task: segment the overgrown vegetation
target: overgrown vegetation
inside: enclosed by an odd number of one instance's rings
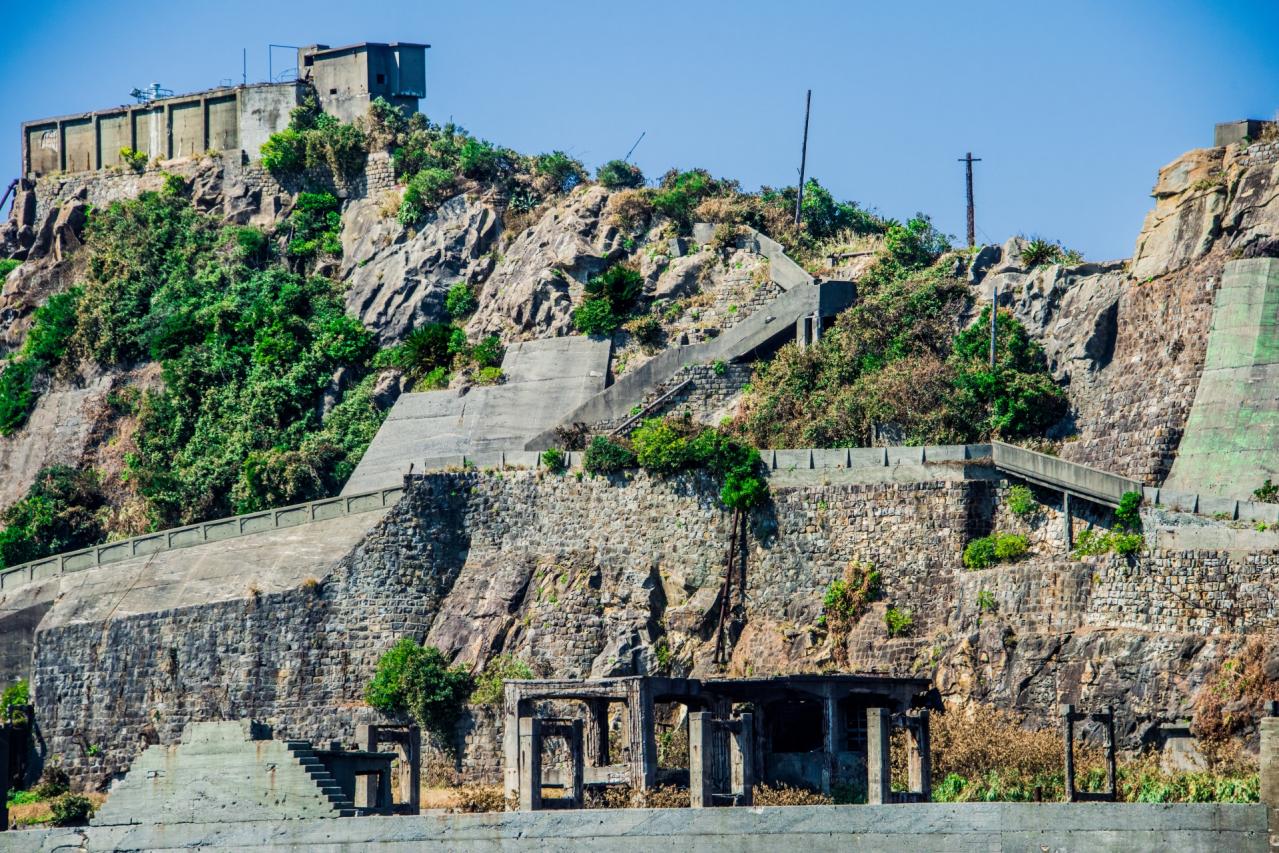
[[[1140,507],[1142,502],[1141,492],[1131,491],[1122,495],[1118,506],[1114,512],[1116,528],[1108,531],[1096,528],[1090,528],[1083,531],[1075,538],[1074,554],[1076,558],[1113,552],[1125,556],[1136,554],[1144,547],[1145,541],[1141,529]]]
[[[1036,513],[1038,509],[1038,504],[1030,488],[1022,485],[1014,485],[1009,488],[1006,501],[1008,507],[1011,512],[1019,517],[1026,518]]]
[[[1279,503],[1279,485],[1272,483],[1271,478],[1266,478],[1262,485],[1252,492],[1252,499],[1257,502],[1274,503]]]
[[[609,189],[621,189],[642,187],[644,183],[644,177],[640,169],[634,165],[621,160],[612,160],[598,167],[596,174],[596,180],[602,186]]]
[[[655,474],[668,475],[687,469],[703,467],[713,474],[722,478],[721,502],[731,510],[748,510],[763,503],[767,496],[767,486],[761,475],[762,465],[758,451],[713,428],[698,428],[688,417],[648,418],[632,435],[631,440],[639,466]]]
[[[469,701],[474,704],[489,705],[501,705],[504,699],[504,680],[535,679],[535,674],[528,664],[509,654],[499,654],[488,660],[479,676],[475,680],[475,686]]]
[[[602,474],[614,473],[637,466],[638,459],[634,451],[623,442],[604,436],[594,436],[587,447],[584,458],[583,468],[589,473]]]
[[[895,638],[908,636],[913,632],[914,624],[913,616],[910,611],[891,606],[885,612],[884,619],[888,637]]]
[[[1026,241],[1021,251],[1021,260],[1026,269],[1033,269],[1039,266],[1051,264],[1062,264],[1068,266],[1077,265],[1083,262],[1082,256],[1078,251],[1067,249],[1058,241],[1052,241],[1036,236]]]
[[[574,325],[579,332],[589,335],[610,335],[620,326],[634,305],[642,290],[643,278],[637,270],[625,264],[614,264],[601,273],[590,277],[584,287],[584,300],[573,312]]]
[[[38,398],[33,385],[38,377],[49,372],[61,362],[66,355],[70,338],[75,329],[77,312],[82,291],[78,286],[52,296],[34,312],[32,324],[20,350],[15,354],[11,354],[0,375],[0,435],[10,435],[25,423]]]
[[[853,561],[846,566],[842,577],[831,582],[823,594],[822,611],[818,624],[828,630],[832,643],[832,650],[836,663],[843,666],[848,664],[846,641],[851,630],[862,617],[872,602],[877,601],[881,593],[881,574],[869,563]]]
[[[0,530],[0,566],[11,566],[50,555],[80,549],[97,543],[105,535],[99,514],[106,502],[96,472],[63,466],[51,466],[40,471],[35,482],[25,497],[8,507],[0,517],[4,525]]]
[[[965,330],[955,326],[969,299],[967,286],[951,276],[954,264],[938,257],[946,242],[921,216],[905,224],[889,223],[882,256],[859,283],[859,303],[841,314],[816,344],[805,348],[787,344],[772,362],[759,367],[733,427],[751,443],[765,447],[834,447],[874,445],[881,431],[888,430],[906,444],[958,443],[1042,434],[1065,414],[1065,395],[1048,374],[1043,351],[1009,312],[998,312],[995,367],[989,365],[989,307]]]
[[[335,117],[320,111],[317,100],[312,94],[291,112],[290,123],[286,129],[270,135],[260,148],[260,155],[264,167],[275,176],[283,178],[300,176],[305,170],[327,169],[334,179],[351,180],[363,169],[368,151],[368,143],[363,129],[355,124],[345,124]]]
[[[408,713],[425,729],[445,740],[450,737],[468,699],[476,688],[476,683],[464,666],[450,666],[442,652],[434,647],[424,647],[409,638],[403,638],[379,658],[374,676],[366,688],[365,699],[374,708],[388,714]]]
[[[1054,729],[1029,729],[1014,714],[990,707],[979,707],[967,712],[957,708],[933,716],[931,730],[933,798],[937,802],[1060,801],[1066,796],[1060,732]],[[1121,802],[1257,802],[1260,795],[1256,770],[1240,763],[1220,766],[1209,772],[1168,773],[1159,769],[1157,753],[1121,758],[1117,770],[1118,795]],[[1076,745],[1076,783],[1082,791],[1100,791],[1106,780],[1103,751]],[[905,760],[895,755],[894,776],[899,783],[905,783]]]
[[[963,563],[968,570],[978,570],[987,568],[1001,562],[1010,562],[1019,560],[1029,552],[1029,544],[1025,536],[1017,534],[997,534],[973,539],[966,545],[963,555]]]

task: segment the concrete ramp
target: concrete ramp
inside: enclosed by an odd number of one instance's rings
[[[1170,475],[1162,488],[1172,491],[1246,499],[1267,478],[1279,481],[1279,259],[1258,258],[1227,262],[1215,299],[1205,362],[1195,397]]]
[[[501,367],[507,382],[501,385],[472,388],[465,392],[447,390],[404,394],[397,401],[343,490],[344,495],[399,485],[412,462],[421,470],[424,459],[497,457],[504,451],[522,449],[528,440],[564,420],[565,416],[605,388],[612,343],[577,335],[511,344]]]

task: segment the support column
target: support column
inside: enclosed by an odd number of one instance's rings
[[[375,805],[373,783],[371,774],[357,774],[354,779],[354,790],[353,801],[356,806],[370,806]],[[361,724],[356,727],[355,741],[357,749],[370,752],[377,751],[378,742],[377,737],[377,726],[365,724]]]
[[[690,792],[691,808],[704,808],[711,805],[713,792],[711,781],[714,774],[711,765],[713,724],[710,712],[693,712],[688,715]]]
[[[1065,794],[1067,802],[1073,802],[1075,798],[1074,753],[1074,706],[1070,704],[1062,704],[1060,710],[1063,720]]]
[[[406,746],[407,782],[408,793],[407,802],[411,814],[415,815],[419,813],[421,809],[420,792],[421,786],[422,751],[421,740],[421,729],[416,725],[408,726]]]
[[[571,791],[572,807],[579,809],[584,806],[584,724],[582,720],[578,719],[572,721],[570,732],[569,745],[571,768]]]
[[[100,116],[95,113],[91,119],[91,131],[93,142],[92,163],[91,165],[94,170],[102,169],[103,163]]]
[[[753,714],[744,712],[740,717],[737,730],[730,739],[730,770],[731,790],[737,797],[737,804],[743,806],[753,805],[753,789],[755,782],[754,755],[754,735]]]
[[[1063,510],[1062,514],[1063,532],[1063,536],[1065,547],[1069,552],[1073,547],[1072,514],[1069,493],[1063,492]]]
[[[1269,834],[1273,839],[1279,831],[1279,702],[1266,702],[1268,715],[1260,720],[1260,742],[1259,759],[1260,799],[1267,807],[1268,814]]]
[[[510,804],[518,801],[520,793],[519,746],[519,730],[520,702],[518,688],[509,684],[504,686],[505,708],[503,734],[503,772],[506,803]]]
[[[541,753],[541,720],[536,718],[521,718],[519,722],[519,807],[521,811],[536,811],[542,808],[541,788],[542,784]]]
[[[885,804],[891,802],[890,722],[888,708],[867,708],[867,773],[868,779],[867,804]]]
[[[656,779],[657,756],[654,723],[654,704],[651,690],[646,679],[636,679],[628,689],[628,715],[631,757],[631,773],[634,787],[640,790],[648,790],[654,786]]]
[[[922,708],[918,713],[911,743],[911,752],[909,764],[910,791],[919,792],[923,802],[931,802],[931,767],[930,744],[930,711]]]
[[[611,763],[608,722],[608,700],[593,699],[586,701],[585,757],[591,767],[605,767]]]
[[[836,774],[837,756],[840,743],[839,711],[836,699],[828,688],[827,693],[822,699],[823,709],[822,735],[823,739],[823,758],[821,770],[821,791],[830,795]]]
[[[390,769],[380,771],[375,774],[378,780],[376,808],[380,813],[389,815],[393,812],[391,794],[390,773]]]

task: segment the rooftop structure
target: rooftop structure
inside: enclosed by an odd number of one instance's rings
[[[288,125],[291,112],[313,87],[322,110],[348,122],[364,114],[372,100],[380,96],[409,113],[417,112],[419,99],[425,96],[425,44],[402,43],[363,43],[338,48],[316,45],[298,50],[298,80],[217,88],[83,113],[34,120],[22,123],[22,174],[29,179],[53,173],[79,172],[124,165],[121,149],[131,149],[151,160],[199,155],[209,151],[243,151],[248,160],[257,159],[262,142]]]

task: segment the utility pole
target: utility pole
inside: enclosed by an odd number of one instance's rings
[[[997,316],[999,295],[998,288],[998,283],[993,284],[991,308],[990,335],[990,350],[989,354],[990,366],[991,371],[994,372],[996,365],[996,333],[997,327],[996,322]]]
[[[797,227],[801,224],[806,162],[806,153],[810,111],[811,107],[811,89],[807,89],[804,127],[801,154],[801,164],[799,172],[799,181],[797,199],[795,211],[795,223]]]
[[[975,223],[973,181],[973,162],[980,162],[981,158],[974,158],[971,152],[967,152],[966,157],[958,160],[966,163],[967,214],[967,244],[970,248],[975,246]]]
[[[622,162],[628,162],[630,157],[638,146],[646,134],[646,130],[640,133],[640,135],[627,153]]]

